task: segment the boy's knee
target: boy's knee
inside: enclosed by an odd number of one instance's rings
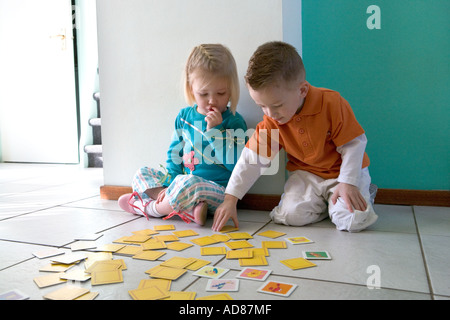
[[[328,213],[323,213],[323,209],[322,206],[317,206],[313,209],[310,204],[306,203],[302,205],[298,204],[294,207],[279,205],[273,209],[270,215],[272,219],[275,223],[283,224],[291,226],[302,226],[321,221],[322,220],[327,217]]]
[[[341,206],[334,207],[332,211],[330,211],[330,216],[332,221],[336,226],[337,230],[352,232],[359,232],[365,229],[374,223],[375,223],[378,217],[374,211],[372,205],[370,203],[365,211],[356,210],[353,212],[349,212],[345,207]]]

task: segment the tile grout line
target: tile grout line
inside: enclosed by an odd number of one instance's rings
[[[416,233],[418,238],[419,245],[421,252],[422,257],[425,270],[425,272],[427,279],[428,286],[430,291],[431,299],[434,300],[434,293],[431,281],[431,279],[428,267],[424,249],[423,247],[422,238],[421,239],[419,228],[416,217],[414,206],[411,206],[411,208],[413,215],[415,225],[416,229]]]

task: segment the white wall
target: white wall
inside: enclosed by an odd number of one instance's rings
[[[222,43],[231,50],[237,62],[241,83],[241,97],[238,110],[245,118],[249,127],[254,127],[262,118],[262,112],[251,100],[245,87],[243,77],[246,71],[248,60],[256,48],[264,42],[283,39],[283,11],[287,10],[282,0],[131,0],[97,0],[99,56],[103,151],[104,161],[104,185],[130,186],[133,175],[138,168],[145,165],[155,167],[165,163],[167,148],[169,144],[175,118],[179,110],[186,106],[181,85],[183,67],[191,49],[201,43]],[[284,185],[284,164],[277,175],[262,177],[251,191],[255,193],[281,193]]]

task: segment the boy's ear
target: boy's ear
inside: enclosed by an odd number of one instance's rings
[[[299,93],[302,98],[305,98],[307,94],[309,89],[309,85],[307,81],[305,80],[306,81],[302,81],[299,85]]]

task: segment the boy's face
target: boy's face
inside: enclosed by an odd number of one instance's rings
[[[197,111],[205,116],[213,108],[222,113],[226,111],[227,105],[230,99],[231,94],[228,85],[228,80],[223,77],[211,77],[205,78],[197,77],[193,77],[191,88],[192,88],[192,93],[198,106]]]
[[[299,111],[303,104],[309,88],[308,82],[304,81],[295,86],[269,85],[261,89],[255,90],[248,85],[249,93],[256,104],[261,107],[265,115],[275,120],[279,124],[285,124]]]

